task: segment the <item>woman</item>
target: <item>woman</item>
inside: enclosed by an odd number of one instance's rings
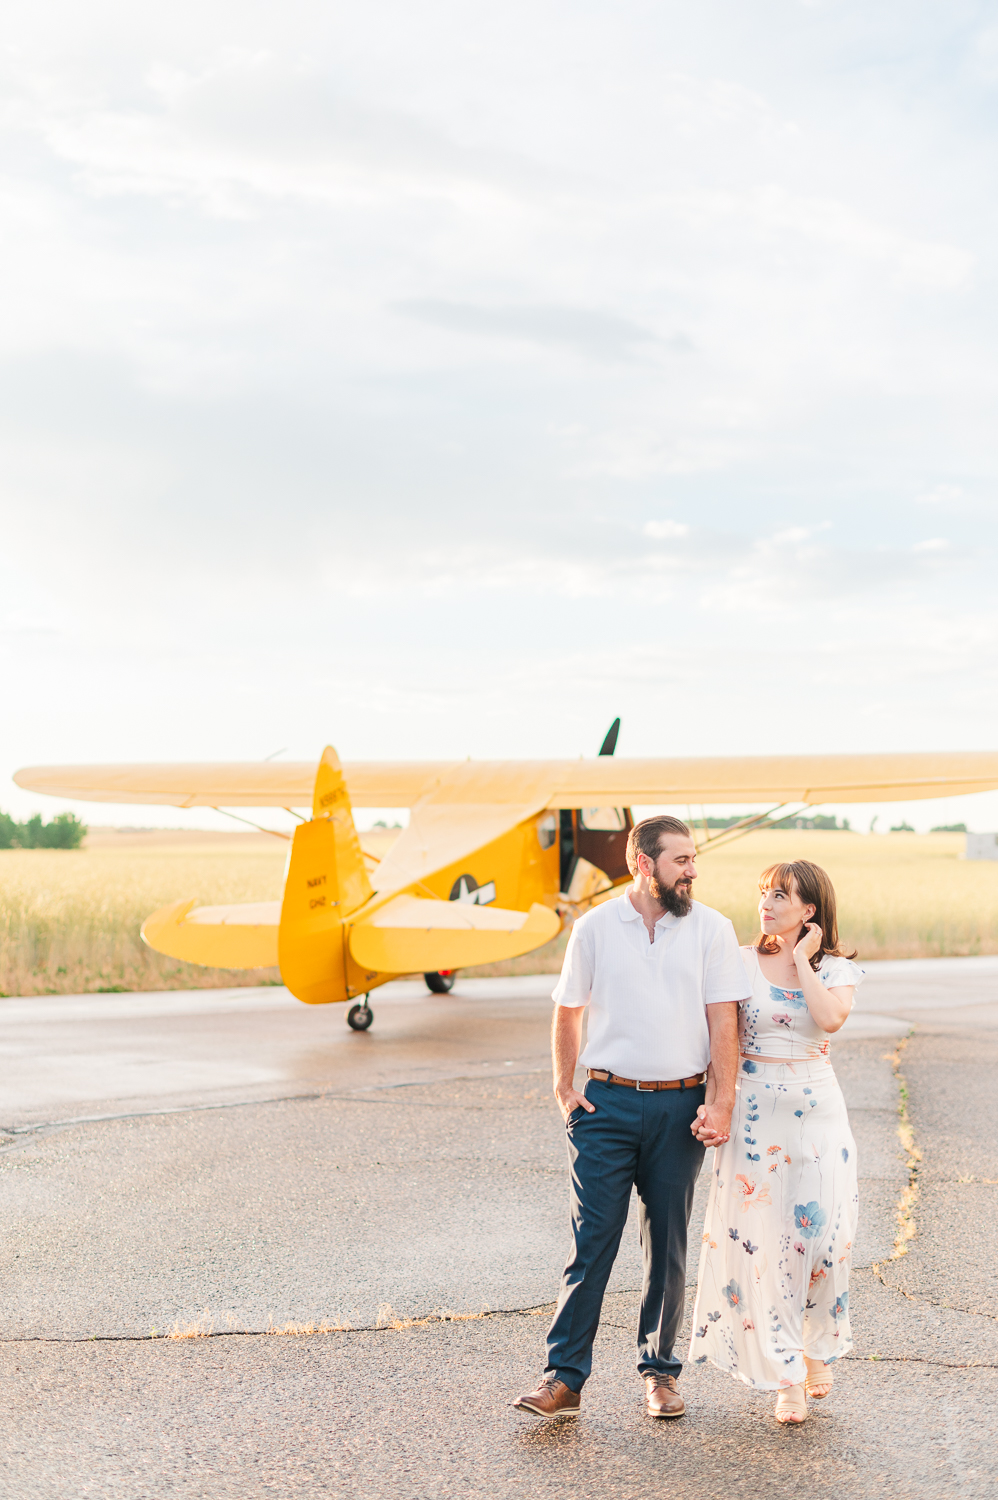
[[[858,1211],[856,1152],[841,1091],[829,1059],[829,1036],[845,1024],[862,971],[839,949],[834,890],[827,874],[812,862],[800,860],[771,866],[759,877],[761,934],[755,945],[741,949],[752,996],[740,1006],[741,1062],[730,1139],[716,1151],[701,1254],[690,1359],[711,1362],[756,1388],[778,1390],[775,1418],[782,1423],[802,1423],[807,1415],[806,1397],[825,1398],[832,1386],[832,1364],[853,1346],[848,1309],[848,1279]]]

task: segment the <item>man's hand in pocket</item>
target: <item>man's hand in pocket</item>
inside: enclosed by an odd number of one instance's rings
[[[556,1090],[555,1095],[564,1120],[567,1121],[570,1115],[575,1109],[580,1108],[589,1113],[595,1112],[595,1108],[585,1097],[583,1093],[572,1087],[565,1090]]]

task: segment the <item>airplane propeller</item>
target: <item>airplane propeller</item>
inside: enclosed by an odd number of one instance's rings
[[[619,716],[614,719],[605,737],[598,753],[599,756],[613,756],[615,752],[621,721]]]

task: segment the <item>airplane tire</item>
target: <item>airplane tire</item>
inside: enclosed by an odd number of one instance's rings
[[[373,1021],[373,1010],[367,1005],[357,1005],[353,1006],[347,1013],[347,1025],[355,1031],[366,1031],[371,1025]]]
[[[456,971],[451,971],[446,973],[432,972],[424,974],[424,979],[429,990],[436,994],[445,994],[451,992],[456,981]]]

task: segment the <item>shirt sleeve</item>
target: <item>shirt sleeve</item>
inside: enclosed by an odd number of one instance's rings
[[[821,965],[819,976],[825,987],[835,987],[858,986],[862,983],[865,973],[855,962],[839,956],[827,956]]]
[[[750,997],[751,988],[732,923],[726,918],[711,945],[705,972],[704,999],[706,1005],[724,1002],[739,1002]]]
[[[584,1007],[590,1002],[592,983],[592,962],[591,945],[584,924],[577,920],[570,934],[560,977],[552,995],[552,1000],[557,1005],[574,1008]]]

